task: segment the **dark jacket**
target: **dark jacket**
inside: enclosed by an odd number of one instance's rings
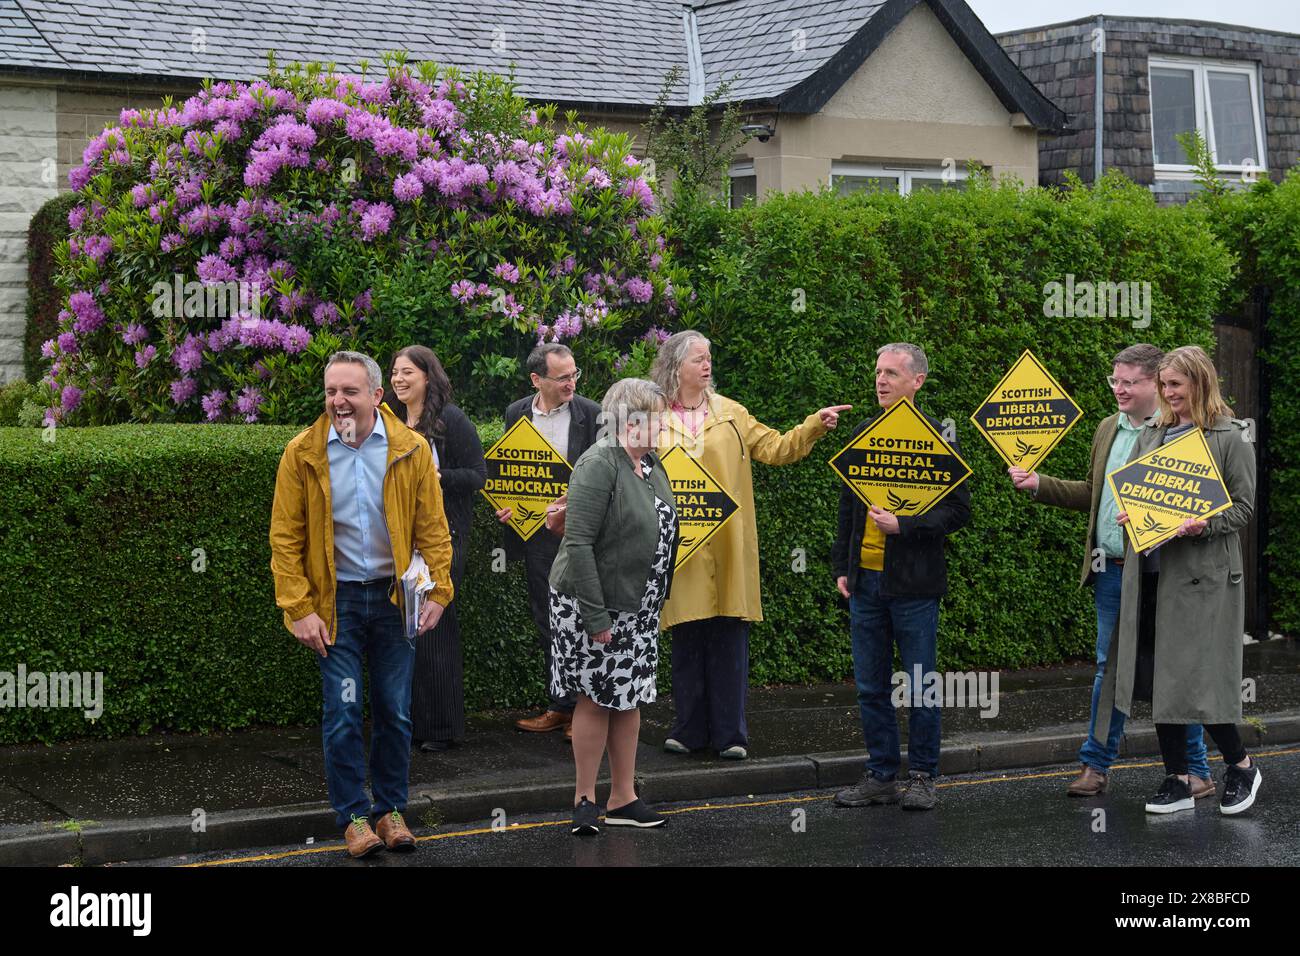
[[[921,516],[898,516],[899,534],[885,534],[884,565],[880,594],[885,597],[918,598],[939,598],[947,593],[945,549],[946,536],[966,525],[970,519],[969,477]],[[859,558],[868,508],[846,484],[841,483],[837,532],[832,551],[832,578],[847,577],[850,592],[854,590],[859,569]],[[856,438],[877,416],[873,416],[857,426],[851,437]],[[927,414],[926,419],[938,430],[943,426]],[[949,443],[959,452],[955,439]]]
[[[582,454],[595,443],[600,425],[601,408],[599,404],[576,393],[570,403],[570,423],[567,459],[571,465],[575,464]],[[505,412],[504,429],[508,431],[520,417],[527,416],[532,421],[532,404],[535,398],[534,394],[511,403]],[[511,528],[505,527],[504,532],[504,546],[508,560],[522,560],[526,545]],[[534,533],[529,543],[543,539],[550,534],[544,527]]]
[[[443,434],[432,439],[438,458],[438,470],[446,515],[453,546],[453,580],[459,580],[470,540],[475,494],[486,485],[486,470],[483,447],[476,428],[463,411],[452,403],[442,409]],[[405,406],[389,393],[384,399],[404,423],[406,415]]]
[[[585,452],[575,465],[569,486],[565,533],[550,573],[550,585],[558,592],[575,597],[588,635],[594,635],[611,626],[612,611],[639,611],[659,540],[658,517],[654,502],[655,496],[675,507],[675,501],[667,475],[656,453],[648,453],[653,463],[649,484],[636,474],[627,452],[615,442],[597,444]],[[665,593],[670,592],[677,545],[680,535],[679,528],[674,535]]]

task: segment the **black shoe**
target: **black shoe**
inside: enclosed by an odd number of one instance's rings
[[[641,799],[637,798],[631,803],[619,808],[607,811],[605,815],[605,821],[607,826],[631,826],[641,828],[649,828],[661,826],[667,822],[666,818],[647,807]]]
[[[1164,780],[1157,794],[1148,800],[1145,807],[1146,812],[1164,814],[1194,809],[1195,801],[1191,794],[1189,785],[1181,780],[1177,775],[1169,774]]]
[[[1221,799],[1220,810],[1222,814],[1229,815],[1240,813],[1252,806],[1262,781],[1262,776],[1253,761],[1248,768],[1242,769],[1234,765],[1229,765],[1225,774],[1223,795]]]
[[[589,801],[587,797],[583,796],[579,804],[574,807],[572,833],[576,835],[594,835],[599,833],[598,821],[599,815],[599,808]]]

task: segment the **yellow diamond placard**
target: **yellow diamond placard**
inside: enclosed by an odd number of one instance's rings
[[[856,495],[868,506],[875,505],[899,516],[917,516],[924,514],[972,473],[968,465],[909,399],[903,398],[895,402],[830,460],[829,464]]]
[[[1081,417],[1083,412],[1030,350],[1026,349],[972,416],[971,421],[1008,465],[1033,471]]]
[[[496,509],[511,508],[513,513],[509,524],[525,542],[544,525],[546,506],[566,493],[572,467],[525,416],[519,419],[484,455],[487,473],[486,483],[481,492]]]
[[[680,524],[680,539],[675,560],[675,568],[679,568],[703,546],[739,509],[739,504],[703,466],[680,445],[675,445],[659,456],[673,491]]]
[[[1173,537],[1186,519],[1205,520],[1230,508],[1232,502],[1202,431],[1194,427],[1187,434],[1124,465],[1108,474],[1107,481],[1121,511],[1126,512],[1129,519],[1125,526],[1135,551],[1149,551]]]

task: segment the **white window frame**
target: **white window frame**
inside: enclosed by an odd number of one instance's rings
[[[732,178],[739,178],[753,177],[757,178],[753,160],[735,162],[730,165],[726,184],[726,203],[728,208],[732,208]],[[757,201],[757,188],[756,190],[755,201]]]
[[[830,187],[834,189],[836,176],[886,177],[899,179],[899,194],[906,196],[911,194],[913,177],[926,179],[943,178],[944,167],[918,164],[897,164],[891,163],[869,164],[836,161],[832,163],[832,169],[829,180]],[[969,178],[967,170],[963,167],[953,169],[954,177],[961,182]]]
[[[1193,179],[1196,167],[1185,163],[1154,163],[1155,118],[1154,113],[1152,70],[1162,68],[1192,71],[1197,127],[1208,146],[1219,172],[1240,173],[1249,170],[1267,172],[1267,150],[1262,121],[1262,94],[1258,69],[1255,64],[1239,61],[1220,61],[1197,58],[1161,55],[1148,57],[1148,97],[1151,120],[1151,137],[1154,172],[1162,179]],[[1210,106],[1209,72],[1245,74],[1249,80],[1256,146],[1263,155],[1253,159],[1253,165],[1219,163]]]

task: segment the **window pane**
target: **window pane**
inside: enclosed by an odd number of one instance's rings
[[[1177,141],[1176,135],[1197,129],[1195,102],[1194,71],[1154,67],[1151,71],[1151,94],[1155,164],[1188,164],[1186,153]]]
[[[730,208],[735,209],[740,207],[747,200],[756,199],[756,175],[730,177]]]
[[[1217,164],[1227,166],[1239,165],[1248,158],[1257,165],[1261,164],[1261,155],[1256,143],[1249,75],[1209,71],[1210,110],[1214,125],[1216,151],[1215,160]]]
[[[833,175],[833,182],[839,195],[843,196],[857,191],[878,191],[899,192],[899,181],[898,177],[873,176]]]
[[[921,190],[940,191],[946,189],[964,191],[968,182],[963,179],[955,179],[947,183],[940,177],[923,177],[913,176],[910,181],[912,191]]]

